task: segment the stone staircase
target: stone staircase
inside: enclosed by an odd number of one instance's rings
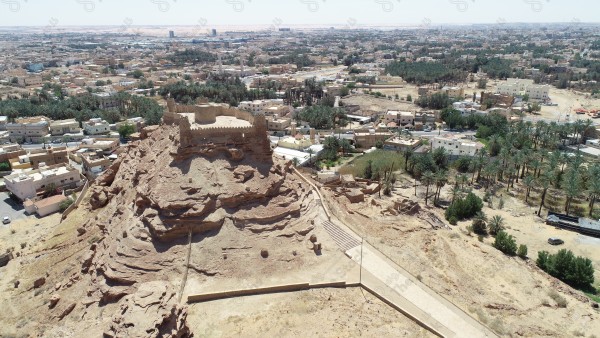
[[[323,225],[326,230],[343,252],[345,252],[360,245],[361,243],[360,241],[343,230],[343,229],[329,221],[324,221]]]

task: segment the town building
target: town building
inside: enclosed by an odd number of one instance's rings
[[[49,128],[51,136],[59,136],[67,134],[76,134],[81,133],[81,129],[78,122],[74,119],[68,119],[64,120],[59,120],[50,122]]]
[[[9,123],[6,125],[6,129],[9,133],[10,142],[24,142],[41,143],[44,137],[48,136],[49,132],[49,119],[45,117],[41,116],[40,117],[20,118],[16,119],[14,123]]]
[[[529,79],[520,79],[508,78],[506,81],[499,83],[496,89],[496,93],[515,97],[518,96],[528,95],[531,100],[541,101],[545,101],[549,100],[549,92],[550,86],[546,85],[536,85],[533,80]]]
[[[406,138],[394,137],[386,140],[383,144],[384,149],[388,150],[403,151],[408,149],[413,150],[417,149],[422,143],[421,139]]]
[[[285,106],[283,99],[274,99],[270,100],[265,100],[243,101],[238,105],[238,109],[250,112],[254,114],[258,114],[273,115],[283,116],[289,113],[289,107]]]
[[[70,166],[59,165],[53,166],[45,166],[35,170],[9,175],[4,178],[6,188],[18,198],[21,200],[36,198],[38,193],[44,191],[44,189],[53,185],[57,188],[75,188],[80,184],[81,180],[80,174],[78,170]]]
[[[14,157],[9,160],[12,170],[21,169],[25,169],[32,168],[37,169],[40,167],[61,164],[69,164],[67,147],[53,147],[46,149],[31,149],[28,154],[24,154]]]
[[[110,126],[108,122],[99,118],[92,118],[92,119],[82,122],[83,127],[84,131],[87,135],[94,135],[105,134],[110,132]]]
[[[409,125],[414,126],[415,114],[416,113],[411,112],[389,111],[384,116],[386,126],[388,123],[393,122],[398,126],[405,126]]]
[[[29,76],[21,76],[17,77],[17,83],[18,85],[23,87],[32,86],[38,86],[42,85],[43,81],[41,76],[39,75],[33,75]]]
[[[448,134],[449,135],[434,137],[431,141],[431,146],[432,150],[439,148],[444,148],[447,154],[451,156],[474,156],[479,153],[480,150],[484,148],[483,144],[479,142],[460,138],[460,137]]]
[[[390,132],[384,131],[376,131],[375,129],[371,129],[367,131],[361,131],[355,132],[354,137],[355,147],[360,148],[366,149],[371,148],[376,146],[378,142],[383,142],[388,139],[394,136],[394,134]]]
[[[36,213],[40,217],[44,217],[60,210],[60,205],[69,198],[65,196],[61,194],[53,196],[47,198],[36,201],[35,202],[29,199],[25,200],[23,204],[26,212],[30,215]]]
[[[103,110],[116,109],[120,108],[119,107],[119,101],[118,101],[116,96],[111,93],[103,92],[99,92],[101,93],[93,93],[92,95],[96,97],[99,101],[99,108]]]
[[[26,151],[18,144],[8,144],[10,145],[6,145],[0,146],[0,162],[9,162],[10,164],[10,160],[26,154]]]
[[[464,89],[461,87],[456,87],[444,86],[441,90],[441,92],[446,94],[450,97],[452,97],[462,99],[464,98]]]
[[[103,152],[99,150],[95,152],[88,152],[81,154],[82,166],[82,174],[90,180],[92,180],[99,176],[106,170],[109,168],[112,162],[107,158],[103,156]]]
[[[79,149],[96,150],[101,150],[105,154],[110,154],[119,148],[119,140],[110,138],[96,138],[94,139],[88,138],[82,140],[79,146]]]
[[[289,118],[279,118],[275,116],[268,116],[266,117],[268,129],[270,131],[284,131],[290,127],[291,125],[291,119]]]

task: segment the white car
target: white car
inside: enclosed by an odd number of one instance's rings
[[[11,220],[8,216],[4,216],[3,219],[3,224],[8,224],[12,221]]]

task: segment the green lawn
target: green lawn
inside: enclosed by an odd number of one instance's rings
[[[404,158],[402,154],[394,151],[382,150],[377,150],[370,153],[359,156],[355,158],[350,162],[345,165],[339,170],[340,174],[352,174],[355,176],[362,176],[369,160],[371,160],[374,172],[385,167],[387,167],[393,164],[396,171],[397,170],[404,167]]]

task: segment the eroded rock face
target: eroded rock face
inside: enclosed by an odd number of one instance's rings
[[[208,151],[188,147],[183,155],[179,148],[179,132],[176,126],[163,126],[142,140],[129,145],[105,174],[98,178],[90,190],[89,204],[79,206],[84,212],[88,210],[96,215],[80,226],[82,236],[90,232],[101,235],[90,249],[80,255],[81,273],[89,277],[90,285],[86,287],[86,297],[80,302],[84,305],[118,303],[120,310],[113,316],[110,326],[104,330],[106,337],[186,337],[190,334],[186,324],[186,309],[177,305],[175,288],[167,281],[183,274],[189,233],[198,234],[221,229],[226,223],[255,236],[275,229],[282,230],[294,218],[298,217],[312,195],[303,186],[298,178],[290,175],[290,163],[274,163],[258,160],[238,149]],[[308,232],[290,230],[290,236],[305,236]]]
[[[148,282],[140,285],[138,291],[134,294],[125,297],[122,302],[119,309],[115,313],[109,326],[104,333],[104,337],[161,337],[182,338],[191,336],[190,330],[186,323],[187,313],[187,307],[178,305],[175,293],[172,286],[164,282]]]

